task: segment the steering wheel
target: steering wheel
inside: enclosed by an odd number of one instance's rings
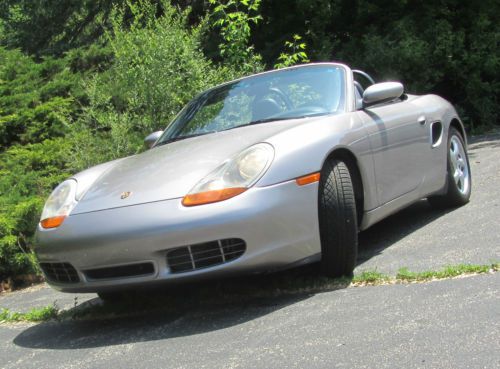
[[[285,105],[287,110],[289,110],[293,108],[293,104],[292,102],[287,95],[284,94],[279,88],[275,87],[271,87],[268,91],[278,96],[282,101]]]

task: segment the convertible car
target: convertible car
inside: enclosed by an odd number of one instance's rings
[[[60,184],[47,199],[36,234],[36,254],[49,285],[61,291],[74,292],[97,292],[106,299],[123,290],[150,285],[245,273],[266,272],[317,261],[325,274],[333,277],[351,274],[356,264],[358,233],[391,214],[423,198],[436,206],[459,206],[468,202],[471,192],[471,175],[468,163],[466,133],[457,113],[450,103],[435,95],[418,96],[405,93],[402,84],[397,82],[375,83],[368,74],[337,63],[316,63],[261,73],[226,83],[203,92],[186,105],[164,131],[153,133],[145,139],[149,149],[140,154],[99,165],[77,174]]]

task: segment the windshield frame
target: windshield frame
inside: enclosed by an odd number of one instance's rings
[[[299,119],[318,116],[334,115],[348,111],[348,68],[344,64],[324,62],[326,63],[317,63],[305,64],[276,70],[272,70],[247,76],[220,84],[206,90],[198,94],[185,105],[167,126],[163,133],[157,141],[155,147],[188,138],[230,130],[255,124],[295,119]],[[304,116],[265,119],[236,126],[226,129],[221,130],[209,131],[197,134],[191,134],[178,136],[176,133],[180,119],[186,114],[186,110],[190,109],[197,102],[205,103],[205,96],[212,94],[214,90],[216,90],[250,79],[266,75],[273,74],[298,69],[324,67],[334,67],[340,70],[342,74],[343,85],[341,93],[342,99],[336,111],[327,112],[320,114],[311,114]]]

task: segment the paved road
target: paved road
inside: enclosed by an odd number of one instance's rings
[[[373,268],[391,275],[403,266],[415,271],[419,271],[439,268],[446,265],[465,263],[485,264],[500,260],[500,134],[478,137],[473,140],[469,148],[469,155],[472,172],[472,194],[470,203],[463,207],[451,210],[434,210],[424,200],[386,219],[375,226],[360,234],[361,252],[357,271]]]
[[[147,314],[131,319],[118,319],[107,321],[48,323],[36,325],[4,325],[0,331],[0,358],[3,368],[31,368],[35,369],[74,368],[145,368],[370,368],[500,368],[500,301],[498,293],[500,273],[493,274],[421,284],[350,288],[312,295],[298,295],[225,305],[194,306],[189,309],[168,314]]]
[[[307,294],[283,294],[271,297],[252,297],[251,281],[245,283],[249,296],[241,298],[241,291],[233,297],[230,293],[200,306],[193,299],[161,312],[141,312],[139,308],[132,309],[133,316],[104,320],[69,321],[38,324],[18,324],[0,325],[0,368],[243,368],[297,367],[326,368],[338,367],[473,368],[500,367],[500,273],[420,284],[351,288],[343,288]],[[411,270],[435,269],[448,264],[467,263],[487,263],[500,260],[500,235],[498,231],[500,216],[500,135],[476,138],[470,149],[473,178],[473,194],[470,205],[451,211],[434,211],[423,201],[388,219],[361,234],[360,262],[356,272],[373,268],[391,275],[401,267],[407,267]],[[59,294],[43,286],[32,291],[24,291],[0,296],[0,306],[22,311],[58,300],[59,306],[73,306],[74,295]],[[309,271],[300,272],[272,278],[272,290],[279,290],[300,282]],[[99,303],[94,294],[78,296],[78,303],[86,305]],[[267,281],[255,281],[258,286]]]

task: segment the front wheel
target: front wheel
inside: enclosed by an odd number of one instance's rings
[[[343,161],[337,160],[331,160],[326,162],[321,174],[319,189],[319,226],[322,252],[321,265],[322,273],[330,277],[351,276],[356,265],[358,238],[357,216],[354,190],[349,169]]]
[[[468,156],[465,147],[464,141],[458,130],[452,127],[449,133],[447,151],[447,189],[445,195],[429,197],[428,200],[431,205],[437,207],[454,207],[464,205],[469,201],[471,193],[471,185],[472,185],[470,168]]]

